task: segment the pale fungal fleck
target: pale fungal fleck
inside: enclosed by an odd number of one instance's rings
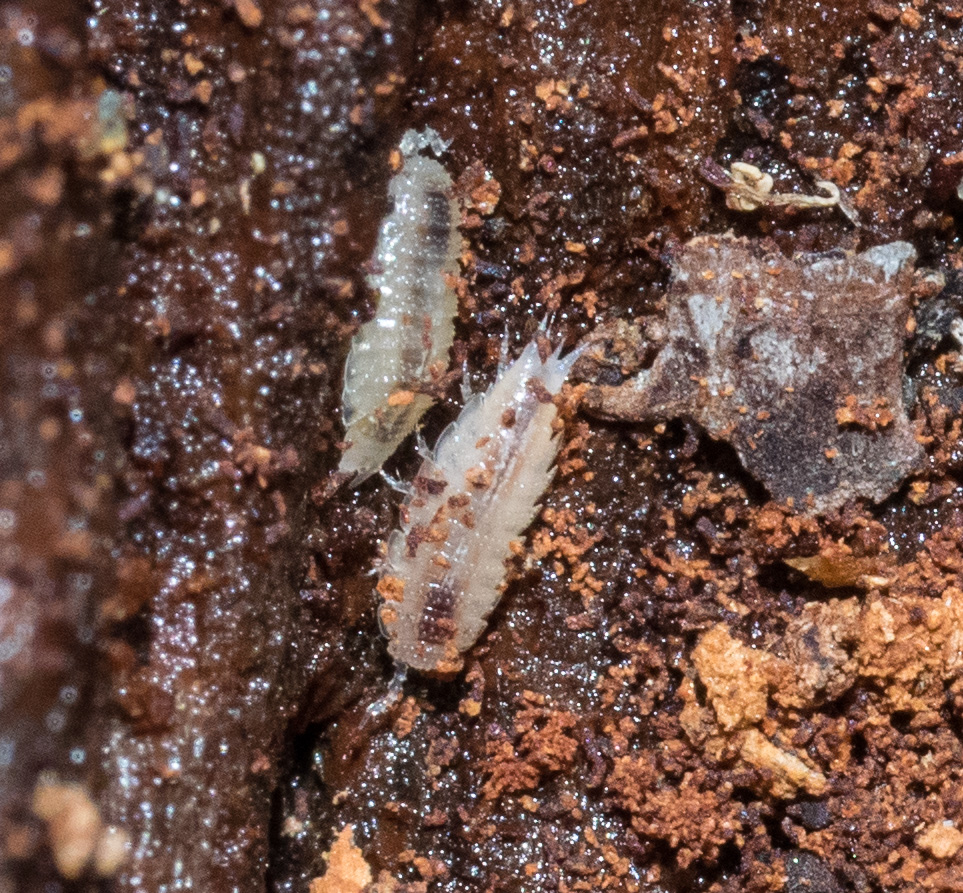
[[[731,182],[730,186],[726,191],[726,203],[731,209],[743,211],[753,211],[765,205],[776,206],[811,207],[831,207],[839,204],[840,192],[837,186],[830,181],[817,180],[815,186],[827,194],[823,196],[773,192],[774,182],[771,175],[762,171],[756,166],[743,162],[734,162],[727,173]]]
[[[952,367],[954,372],[958,373],[963,372],[963,318],[957,316],[951,323],[949,329],[950,335],[961,349],[958,353],[957,357]]]
[[[422,132],[408,131],[399,145],[403,165],[388,186],[394,208],[383,221],[372,261],[376,270],[367,281],[379,298],[374,318],[360,327],[352,342],[345,369],[342,403],[348,446],[341,458],[338,472],[353,475],[357,484],[376,472],[414,428],[434,400],[426,391],[447,370],[458,298],[448,280],[457,274],[461,243],[458,227],[459,207],[451,195],[452,180],[441,163],[420,153],[427,149],[440,154],[448,145],[429,127]]]
[[[703,166],[703,174],[714,185],[724,190],[726,197],[726,204],[730,209],[745,212],[755,211],[762,207],[776,207],[817,208],[838,207],[856,225],[860,225],[854,211],[844,201],[840,190],[836,184],[827,180],[816,180],[815,185],[825,195],[811,195],[774,192],[774,180],[772,175],[749,163],[734,161],[728,171],[709,160]]]
[[[512,542],[519,539],[534,517],[543,494],[554,475],[553,465],[559,446],[555,425],[557,414],[552,398],[559,392],[579,352],[561,358],[558,349],[543,359],[534,340],[511,366],[503,370],[489,390],[470,399],[457,420],[443,432],[432,455],[424,460],[401,510],[402,525],[390,537],[378,587],[383,600],[379,617],[389,641],[388,651],[402,666],[448,674],[461,668],[461,655],[477,640],[502,593]]]
[[[39,778],[33,794],[32,812],[45,823],[54,863],[61,876],[68,880],[76,880],[91,868],[102,878],[110,877],[119,870],[127,856],[130,845],[129,836],[121,829],[104,823],[99,810],[86,787],[78,783],[59,780],[56,776],[45,772]]]

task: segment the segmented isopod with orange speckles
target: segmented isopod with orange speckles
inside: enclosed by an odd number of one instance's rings
[[[453,343],[457,296],[446,280],[457,273],[461,246],[458,205],[451,196],[452,179],[439,162],[420,153],[425,149],[441,152],[446,144],[428,127],[423,132],[407,131],[400,144],[404,164],[388,185],[394,207],[383,222],[372,261],[378,272],[369,277],[369,285],[379,295],[375,317],[360,328],[352,341],[345,369],[342,403],[348,446],[341,459],[338,472],[353,474],[357,484],[376,472],[414,428],[433,400],[424,391],[426,386],[447,370],[449,349]]]
[[[560,358],[560,348],[543,359],[534,340],[511,366],[503,370],[489,391],[474,396],[441,436],[432,455],[424,460],[401,510],[402,524],[390,537],[378,587],[383,600],[379,617],[389,641],[389,653],[403,666],[446,674],[461,668],[461,655],[478,639],[502,593],[511,541],[518,539],[533,520],[541,498],[552,479],[559,444],[554,425],[557,414],[552,398],[559,392],[579,352]]]

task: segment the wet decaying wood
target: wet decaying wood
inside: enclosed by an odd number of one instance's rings
[[[963,175],[963,7],[956,3],[640,3],[544,0],[418,3],[394,0],[185,3],[109,0],[86,6],[47,0],[1,7],[0,64],[0,890],[42,890],[557,891],[914,893],[963,889],[963,516],[961,179]],[[367,279],[402,133],[428,127],[452,142],[442,162],[454,181],[465,240],[451,372],[435,382],[423,433],[430,444],[460,412],[462,367],[476,392],[494,381],[504,340],[516,357],[545,317],[566,346],[593,339],[557,406],[564,426],[558,473],[508,570],[507,591],[455,680],[411,675],[399,699],[375,713],[393,671],[378,626],[372,568],[398,518],[399,495],[377,476],[355,488],[330,486],[343,446],[339,403],[347,344],[374,307]],[[835,439],[900,440],[897,471],[883,482],[848,467],[847,487],[800,507],[811,457],[792,440],[792,401],[753,393],[753,422],[787,424],[779,463],[750,446],[753,431],[699,403],[699,383],[663,370],[688,337],[670,283],[682,265],[713,288],[760,257],[788,259],[784,275],[804,279],[802,256],[844,260],[899,241],[912,246],[875,322],[865,292],[838,308],[822,293],[806,325],[845,328],[855,299],[881,337],[846,341],[883,371],[868,386],[841,376],[816,415]],[[731,202],[733,164],[778,197],[840,194],[839,204]],[[411,437],[385,467],[409,480],[420,463]],[[667,396],[658,407],[635,402],[636,383],[660,376]],[[736,386],[759,377],[759,354],[742,352]],[[705,265],[685,245],[727,244]],[[775,336],[799,322],[782,307]]]
[[[650,422],[682,417],[698,423],[709,435],[733,444],[743,467],[766,485],[773,498],[804,512],[827,513],[859,497],[881,502],[921,465],[924,451],[914,434],[905,408],[903,357],[909,319],[915,250],[906,242],[887,243],[858,254],[813,254],[790,258],[747,239],[702,236],[674,252],[664,328],[669,335],[650,370],[643,370],[622,386],[601,384],[586,395],[584,406],[608,418]]]

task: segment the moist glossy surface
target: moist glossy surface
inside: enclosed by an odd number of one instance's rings
[[[956,891],[963,885],[959,631],[963,383],[949,326],[960,313],[963,8],[951,2],[918,3],[511,2],[95,2],[88,10],[53,1],[4,7],[0,28],[0,168],[5,206],[0,225],[0,559],[3,681],[0,818],[6,888],[63,890],[29,797],[41,769],[83,784],[132,842],[128,859],[108,883],[86,876],[80,888],[302,891],[335,864],[360,856],[383,891],[803,891]],[[401,705],[373,722],[364,707],[383,694],[391,669],[377,625],[371,566],[397,520],[398,495],[378,479],[332,496],[327,482],[339,459],[341,372],[350,339],[372,308],[364,280],[387,204],[391,153],[406,130],[427,125],[453,141],[446,164],[466,209],[467,251],[448,389],[424,420],[429,443],[459,412],[462,362],[476,392],[493,382],[505,330],[517,355],[548,310],[570,344],[602,325],[612,337],[593,361],[614,386],[653,362],[672,245],[732,230],[783,252],[857,250],[903,239],[947,278],[943,295],[913,287],[915,331],[906,332],[907,411],[927,455],[921,469],[881,505],[847,504],[818,519],[776,505],[731,449],[681,422],[606,423],[569,406],[558,473],[510,573],[510,587],[456,682],[411,684]],[[815,179],[835,181],[860,218],[858,229],[837,208],[730,210],[724,190],[702,175],[706,158],[726,169],[739,160],[772,174],[776,193],[814,194]],[[387,470],[409,478],[419,461],[405,443]]]

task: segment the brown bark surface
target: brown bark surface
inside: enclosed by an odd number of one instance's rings
[[[944,2],[735,2],[302,0],[197,2],[101,0],[88,6],[48,0],[0,6],[0,855],[0,890],[390,891],[404,893],[579,891],[903,893],[963,890],[963,431],[963,377],[953,323],[963,316],[960,189],[963,167],[963,5]],[[488,629],[455,679],[409,678],[402,701],[377,718],[365,709],[384,694],[392,671],[377,624],[374,564],[397,519],[398,494],[376,477],[355,490],[328,486],[339,457],[341,373],[350,337],[374,306],[365,278],[401,133],[429,125],[452,143],[443,161],[457,186],[465,244],[451,376],[423,428],[429,444],[459,412],[462,362],[476,391],[494,380],[505,334],[515,357],[547,315],[566,344],[595,339],[560,407],[566,425],[559,467]],[[587,393],[600,386],[616,394],[677,335],[666,299],[673,259],[692,238],[732,231],[765,256],[855,252],[903,239],[919,256],[898,305],[910,315],[902,340],[886,322],[884,404],[854,386],[818,414],[866,437],[899,426],[906,479],[847,491],[859,496],[806,513],[748,461],[749,439],[734,445],[678,387],[660,414],[609,405],[602,420]],[[773,175],[776,194],[816,195],[815,180],[834,182],[847,209],[771,204],[746,212],[727,206],[727,172],[738,161]],[[420,461],[408,441],[386,468],[409,479]],[[824,293],[817,303],[832,328],[833,300]]]

